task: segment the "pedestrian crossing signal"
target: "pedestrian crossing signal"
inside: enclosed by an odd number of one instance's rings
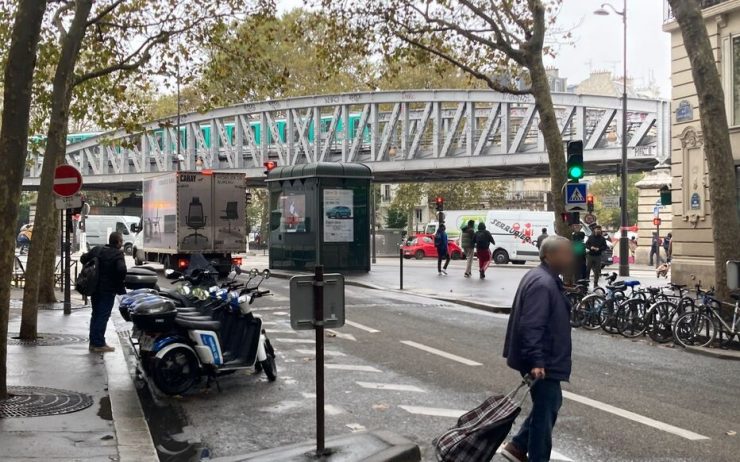
[[[437,211],[439,212],[444,211],[444,198],[440,196],[439,196],[435,198],[436,210]]]
[[[591,214],[594,210],[595,199],[593,194],[587,194],[586,198],[587,210]]]
[[[567,151],[567,169],[568,179],[572,181],[578,181],[583,178],[584,174],[583,157],[583,142],[579,140],[580,141],[572,141],[568,142]]]

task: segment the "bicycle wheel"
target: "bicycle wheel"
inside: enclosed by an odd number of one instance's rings
[[[681,316],[677,321],[674,328],[674,336],[676,341],[683,346],[695,346],[702,347],[710,345],[717,334],[715,322],[705,313],[696,311],[687,313]]]
[[[617,311],[616,322],[617,329],[620,334],[627,338],[635,338],[643,334],[646,328],[646,321],[645,317],[648,307],[647,300],[641,299],[632,299],[620,305]]]
[[[577,308],[579,319],[583,328],[590,330],[594,330],[599,328],[601,324],[601,312],[604,306],[605,298],[597,294],[590,294],[582,299]]]
[[[667,343],[673,339],[673,326],[676,316],[677,308],[673,303],[666,301],[661,301],[650,307],[646,317],[646,330],[649,337],[654,341],[658,343]]]
[[[568,292],[566,295],[571,303],[571,308],[570,325],[575,328],[580,327],[582,323],[582,320],[580,316],[580,313],[577,309],[578,306],[583,297],[582,293],[576,292]]]
[[[618,301],[613,299],[605,301],[603,306],[600,312],[600,328],[607,333],[613,334],[618,332],[616,324],[616,314],[618,307]]]

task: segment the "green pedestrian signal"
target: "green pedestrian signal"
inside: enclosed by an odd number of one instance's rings
[[[569,141],[567,147],[567,171],[568,179],[572,181],[578,181],[583,178],[584,174],[583,157],[583,142],[579,140],[580,141]]]

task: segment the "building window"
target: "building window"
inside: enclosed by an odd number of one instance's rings
[[[732,69],[731,73],[732,85],[732,125],[740,125],[740,36],[732,37]]]
[[[740,218],[740,166],[736,166],[735,168],[736,172],[736,183],[737,203],[737,210],[739,220]]]

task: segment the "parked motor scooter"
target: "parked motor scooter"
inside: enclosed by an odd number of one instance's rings
[[[222,375],[251,367],[265,372],[269,381],[274,381],[277,376],[274,351],[262,327],[262,320],[251,313],[251,305],[255,299],[269,294],[269,290],[259,290],[260,284],[271,276],[268,269],[259,274],[256,269],[250,272],[250,281],[261,274],[261,278],[256,286],[224,291],[215,286],[209,289],[211,301],[192,307],[175,307],[175,300],[162,296],[154,297],[148,293],[139,293],[124,301],[135,327],[131,340],[137,351],[143,369],[162,392],[172,395],[181,394],[190,388],[204,375],[213,380]],[[236,288],[240,284],[233,279],[223,285],[229,288]]]

